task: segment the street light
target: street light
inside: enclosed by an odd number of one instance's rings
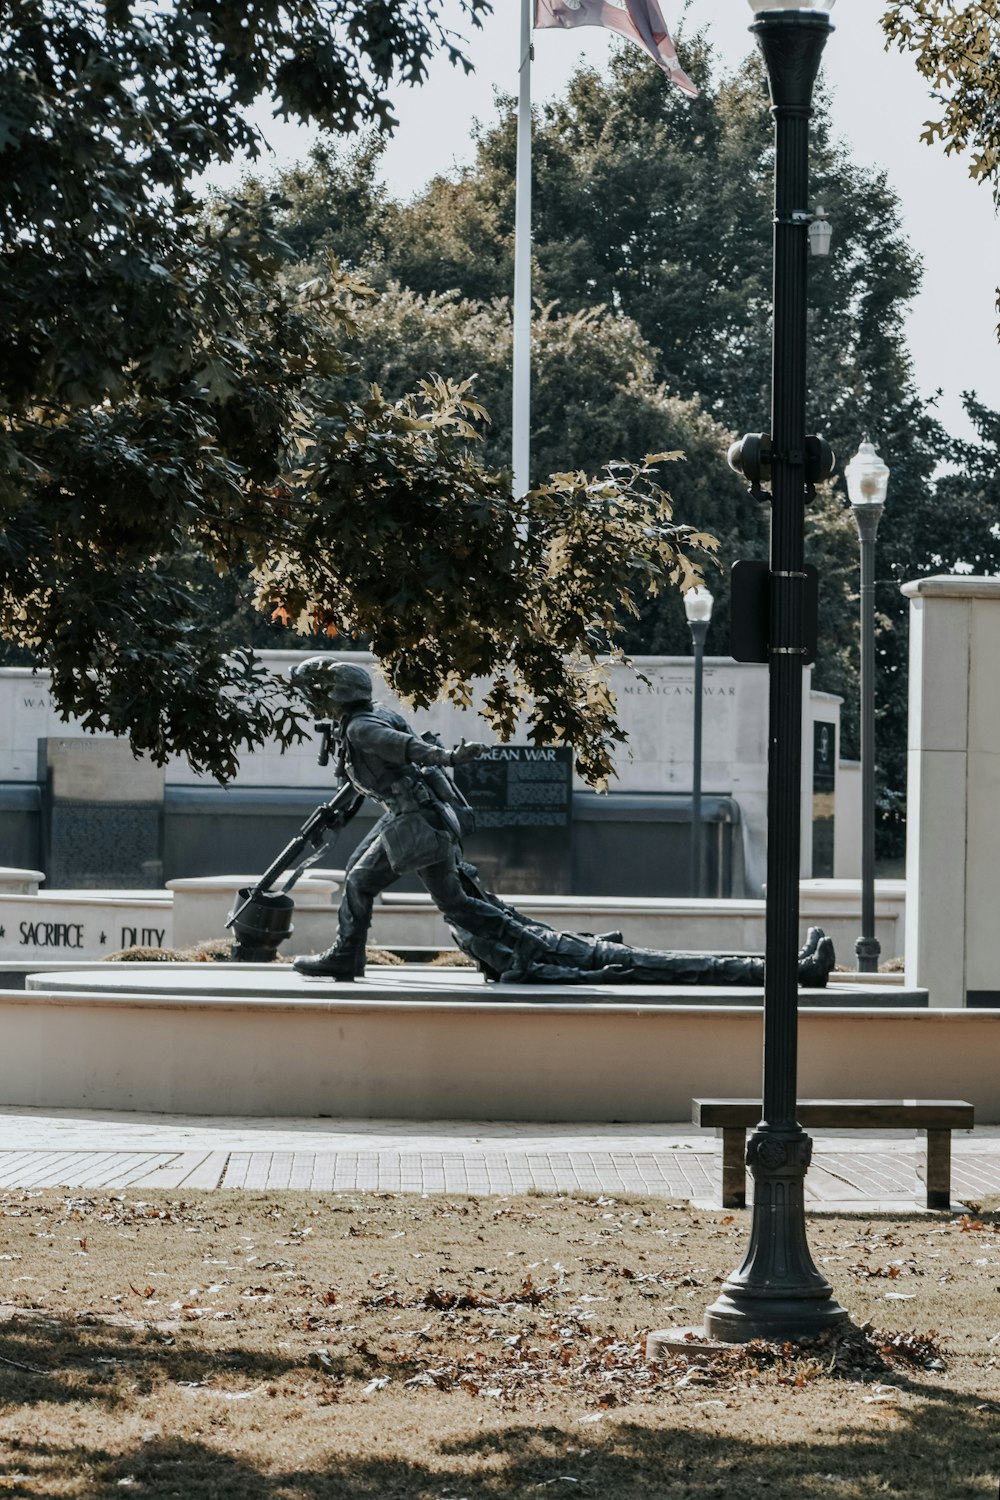
[[[763,435],[750,437],[740,465],[759,493],[761,480],[770,477],[772,518],[767,582],[769,697],[768,821],[763,1083],[763,1117],[748,1143],[747,1159],[755,1183],[750,1243],[744,1261],[724,1282],[720,1296],[704,1316],[706,1336],[739,1343],[755,1337],[780,1340],[816,1333],[845,1321],[848,1313],[833,1300],[830,1286],[811,1259],[805,1235],[804,1182],[812,1145],[796,1118],[797,1017],[802,683],[806,646],[807,585],[804,558],[804,501],[809,486],[829,472],[829,448],[806,438],[806,291],[809,227],[814,217],[808,206],[808,151],[812,93],[830,24],[831,0],[749,0],[756,17],[752,27],[766,62],[775,127],[772,409],[766,471],[762,461]]]
[[[861,571],[860,604],[861,638],[861,705],[862,821],[862,931],[855,945],[858,971],[877,973],[880,945],[875,934],[874,849],[875,785],[874,636],[874,555],[877,530],[885,502],[890,471],[866,436],[857,453],[845,469],[848,492],[859,534]]]
[[[702,838],[701,815],[703,694],[703,661],[705,641],[715,599],[706,586],[698,585],[688,590],[683,597],[686,616],[691,633],[694,655],[694,731],[693,754],[692,811],[689,888],[693,896],[702,896]]]

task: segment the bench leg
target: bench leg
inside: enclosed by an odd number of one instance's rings
[[[721,1131],[723,1147],[722,1156],[721,1206],[725,1208],[746,1208],[745,1128],[741,1127],[723,1127]]]
[[[925,1155],[918,1169],[925,1182],[926,1194],[926,1208],[931,1209],[949,1209],[951,1205],[951,1131],[947,1129],[927,1129]]]

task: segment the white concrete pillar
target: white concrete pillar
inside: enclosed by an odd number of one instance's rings
[[[834,878],[856,881],[861,879],[861,843],[862,803],[861,762],[857,760],[840,760],[837,767],[834,848]]]
[[[931,1006],[1000,1005],[1000,665],[1000,577],[929,577],[902,587],[911,601],[908,752],[906,976],[908,984],[928,988]]]

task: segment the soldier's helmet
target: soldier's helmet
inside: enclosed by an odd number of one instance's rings
[[[321,717],[328,714],[336,715],[350,704],[371,701],[373,688],[372,679],[368,671],[359,665],[336,660],[328,656],[319,655],[307,658],[293,666],[289,675],[292,684],[314,713]]]

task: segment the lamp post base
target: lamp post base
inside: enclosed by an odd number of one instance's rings
[[[773,1126],[762,1123],[750,1138],[746,1158],[754,1179],[754,1201],[750,1243],[744,1263],[724,1282],[720,1296],[706,1311],[704,1327],[706,1337],[736,1344],[756,1338],[775,1341],[811,1336],[849,1321],[849,1313],[834,1300],[831,1287],[812,1262],[806,1238],[804,1212],[804,1178],[811,1157],[812,1141],[797,1124]]]
[[[867,973],[874,973],[878,972],[881,947],[878,939],[874,937],[859,936],[855,944],[855,950],[858,972]]]
[[[705,1338],[728,1344],[745,1343],[755,1339],[778,1343],[803,1339],[849,1322],[849,1313],[831,1296],[807,1301],[793,1298],[753,1299],[753,1305],[744,1305],[723,1293],[707,1310],[704,1323]]]

